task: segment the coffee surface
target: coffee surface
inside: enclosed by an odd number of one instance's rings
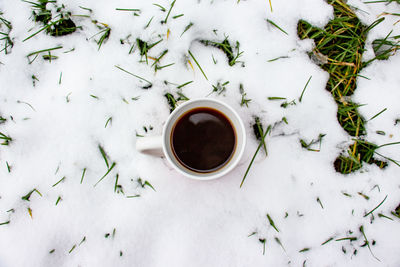
[[[227,117],[219,111],[209,108],[201,107],[203,108],[195,108],[182,115],[177,121],[173,129],[171,141],[171,146],[176,158],[187,168],[193,171],[204,173],[215,171],[225,165],[230,159],[235,151],[236,141],[235,131],[231,123]]]

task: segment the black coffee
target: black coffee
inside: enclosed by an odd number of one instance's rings
[[[172,149],[177,159],[187,168],[195,172],[206,173],[214,171],[225,165],[230,159],[235,151],[236,141],[235,131],[229,119],[222,113],[214,109],[203,107],[199,108],[195,108],[182,115],[177,121],[172,131],[171,142]]]

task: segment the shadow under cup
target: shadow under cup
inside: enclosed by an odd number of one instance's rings
[[[233,109],[222,102],[210,99],[199,99],[186,102],[178,106],[170,116],[165,125],[163,133],[163,150],[167,159],[174,168],[184,175],[193,179],[206,180],[214,179],[225,175],[235,167],[239,161],[243,153],[246,139],[244,126],[239,116]],[[174,145],[173,138],[175,128],[187,115],[199,111],[210,111],[216,115],[219,113],[221,118],[225,118],[229,123],[233,129],[234,137],[234,146],[227,160],[221,164],[217,164],[214,168],[200,170],[192,168],[178,157],[173,145]],[[194,135],[194,137],[190,142],[194,142],[192,149],[195,147],[196,142],[195,138],[202,138],[202,135]]]

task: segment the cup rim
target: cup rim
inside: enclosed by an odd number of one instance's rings
[[[211,180],[219,178],[225,175],[235,168],[241,159],[245,149],[246,141],[246,134],[244,125],[242,120],[237,112],[228,104],[222,101],[216,99],[204,98],[197,98],[186,101],[175,108],[168,118],[164,125],[162,134],[163,142],[162,141],[163,151],[165,156],[170,165],[181,174],[189,178],[197,180]],[[234,153],[238,156],[226,165],[221,168],[222,170],[218,172],[204,175],[197,175],[193,172],[187,172],[178,167],[172,160],[168,151],[167,145],[165,141],[164,142],[167,129],[171,123],[175,123],[177,119],[173,120],[175,114],[177,113],[186,106],[194,102],[203,102],[201,101],[209,102],[213,102],[223,106],[227,108],[232,114],[225,114],[231,121],[231,115],[237,118],[239,129],[234,128],[237,132],[241,130],[242,136],[242,147],[236,147],[236,151]],[[239,136],[238,134],[235,135]]]

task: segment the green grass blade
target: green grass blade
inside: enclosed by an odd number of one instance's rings
[[[199,68],[206,79],[207,81],[208,79],[206,75],[200,65],[197,61],[195,57],[193,55],[189,49],[188,52],[191,57],[192,57],[198,67]]]
[[[299,98],[299,102],[301,102],[303,97],[303,95],[309,83],[312,78],[312,76],[310,76],[301,94]]]
[[[115,66],[115,67],[135,77],[148,83],[150,84],[148,85],[152,85],[153,84],[149,81],[143,78],[128,71],[116,65]]]
[[[98,145],[98,147],[103,158],[106,164],[107,168],[108,169],[109,169],[109,165],[106,152],[104,150],[102,146],[100,145]]]
[[[24,39],[22,42],[24,42],[28,40],[36,35],[41,32],[60,22],[64,19],[60,19],[47,25],[42,28],[38,31]]]
[[[275,23],[272,21],[268,19],[266,19],[266,21],[278,29],[284,33],[284,34],[289,35],[289,34]]]
[[[261,140],[257,148],[257,149],[254,154],[249,165],[241,182],[240,187],[241,188],[245,180],[252,165],[256,156],[263,144],[263,143]],[[264,140],[266,136],[266,135],[270,132],[271,128],[272,128],[270,124],[262,137],[262,140]]]
[[[167,23],[167,21],[173,7],[174,7],[176,0],[174,0],[171,4],[170,8],[165,19],[164,19],[163,23]]]
[[[101,182],[111,171],[115,166],[116,164],[114,161],[111,166],[107,171],[99,180],[94,186],[94,187],[98,186],[96,185]]]
[[[386,195],[384,199],[373,209],[371,211],[364,215],[364,217],[366,217],[371,214],[378,208],[382,205],[387,198],[388,195]]]
[[[377,117],[381,114],[387,110],[387,108],[384,108],[384,109],[369,119],[369,121],[370,121]]]

